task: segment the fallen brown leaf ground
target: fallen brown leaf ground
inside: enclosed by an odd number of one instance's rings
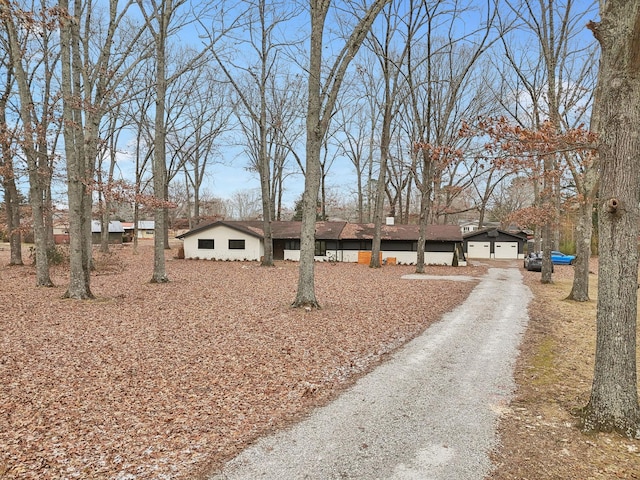
[[[64,268],[54,268],[55,289],[34,288],[34,267],[6,267],[9,252],[0,250],[0,299],[2,303],[0,349],[0,479],[191,479],[214,467],[264,433],[287,424],[330,398],[466,297],[474,283],[400,280],[401,274],[413,272],[413,267],[397,266],[374,270],[355,265],[317,264],[317,291],[323,310],[306,312],[289,308],[296,289],[297,263],[280,263],[274,269],[261,269],[258,264],[173,260],[173,252],[167,252],[168,285],[149,285],[153,259],[147,246],[136,256],[127,245],[106,256],[96,254],[98,268],[91,281],[96,300],[81,302],[61,299],[69,276]],[[571,287],[572,267],[557,267],[553,285],[540,285],[538,273],[522,271],[535,296],[529,309],[531,320],[516,369],[517,395],[500,423],[501,446],[492,454],[496,467],[491,480],[593,479],[640,479],[640,443],[612,435],[584,435],[576,428],[575,410],[587,404],[593,368],[595,301],[580,305],[564,300]],[[429,273],[481,275],[484,269],[432,267]],[[591,290],[595,299],[595,274]]]
[[[372,270],[363,265],[319,263],[316,269],[317,295],[323,309],[309,312],[290,308],[297,285],[297,263],[280,263],[275,268],[261,268],[257,263],[177,260],[167,251],[168,284],[149,284],[153,265],[151,247],[142,247],[136,256],[129,245],[114,248],[112,254],[95,256],[97,268],[91,280],[95,301],[62,300],[69,274],[64,267],[53,268],[54,288],[36,288],[33,266],[8,267],[8,248],[0,251],[1,310],[0,323],[0,479],[108,479],[125,480],[198,478],[259,436],[293,421],[315,406],[328,400],[392,351],[420,333],[465,298],[476,283],[401,279],[402,274],[413,272],[413,267],[396,265]],[[429,267],[427,273],[481,275],[484,267]]]
[[[529,308],[530,322],[524,338],[516,368],[517,394],[501,421],[499,429],[501,445],[492,456],[497,470],[489,477],[494,480],[535,480],[568,479],[585,480],[640,479],[640,441],[627,439],[613,434],[585,435],[578,429],[577,411],[588,403],[593,375],[597,286],[597,260],[593,259],[591,267],[590,302],[580,303],[565,300],[570,291],[573,278],[573,267],[556,265],[553,285],[540,285],[540,273],[522,271],[526,282],[535,294]]]

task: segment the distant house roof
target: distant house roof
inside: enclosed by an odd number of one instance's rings
[[[154,230],[155,228],[155,221],[151,220],[150,221],[146,220],[141,220],[143,221],[138,221],[138,229],[141,230]],[[125,230],[133,230],[134,228],[134,222],[122,222],[122,224]]]
[[[138,221],[138,229],[143,230],[154,230],[155,228],[155,221],[151,220],[140,220],[142,221]]]
[[[373,239],[375,224],[361,224],[342,222],[316,222],[316,238],[326,240],[360,240]],[[181,239],[216,226],[226,226],[258,238],[264,238],[263,221],[218,221],[200,226],[175,237]],[[381,240],[406,240],[417,241],[419,234],[419,225],[382,225]],[[459,225],[428,225],[426,231],[426,241],[462,241],[462,235]],[[301,232],[301,222],[275,222],[271,222],[273,239],[299,239]]]
[[[108,225],[108,233],[124,233],[124,227],[120,221],[110,221]],[[98,220],[92,220],[91,225],[91,229],[92,233],[101,233],[101,222]]]

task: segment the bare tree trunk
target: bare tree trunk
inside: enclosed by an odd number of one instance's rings
[[[584,427],[587,431],[617,431],[629,437],[640,438],[640,407],[638,401],[636,358],[636,326],[637,318],[639,205],[640,201],[640,0],[608,0],[601,4],[600,23],[590,23],[590,27],[601,46],[600,70],[594,106],[595,121],[601,169],[599,197],[599,262],[596,351],[594,377],[590,400],[583,413]]]
[[[319,304],[315,296],[314,267],[316,210],[321,177],[320,159],[321,149],[337,99],[338,93],[348,66],[360,47],[378,14],[390,0],[375,0],[362,16],[343,49],[343,53],[331,70],[332,76],[326,80],[330,86],[324,94],[321,86],[323,51],[323,40],[325,21],[330,2],[323,0],[310,0],[311,28],[309,69],[308,74],[308,105],[306,123],[307,130],[305,188],[303,195],[301,239],[298,287],[293,306],[318,308]]]
[[[426,227],[428,223],[428,218],[432,209],[431,193],[432,171],[432,162],[428,152],[423,151],[422,178],[420,184],[420,192],[421,196],[419,222],[419,235],[417,247],[416,273],[424,273],[424,251],[426,240]]]
[[[136,200],[134,204],[134,214],[133,219],[134,223],[133,236],[133,251],[134,255],[138,255],[138,232],[139,226],[138,228],[139,222],[139,205]]]
[[[424,273],[425,261],[426,228],[427,224],[426,217],[428,216],[430,209],[430,203],[429,194],[423,191],[421,196],[422,198],[420,208],[419,231],[417,244],[416,261],[416,273]]]
[[[7,128],[6,117],[6,112],[7,102],[11,93],[11,88],[13,84],[11,71],[10,68],[7,72],[6,90],[0,98],[0,164],[2,183],[4,191],[4,197],[10,248],[10,265],[23,265],[20,226],[20,201],[14,175],[13,156],[11,147],[10,136]]]
[[[381,233],[384,211],[385,190],[387,163],[387,150],[381,147],[380,169],[375,193],[375,204],[373,217],[374,231],[372,242],[372,250],[370,264],[369,263],[370,268],[380,268],[381,266],[380,260],[381,242]]]
[[[387,168],[391,139],[391,125],[393,106],[398,86],[397,80],[399,75],[398,67],[391,58],[393,50],[392,46],[393,30],[391,18],[391,12],[385,12],[385,37],[376,48],[383,76],[384,87],[382,129],[380,135],[380,162],[378,180],[376,187],[374,218],[374,232],[372,242],[372,251],[369,268],[381,268],[380,254],[381,248],[381,234],[384,211],[384,206],[387,178]],[[404,55],[410,46],[404,48]]]
[[[314,270],[315,252],[315,229],[317,202],[320,184],[321,171],[320,166],[320,141],[308,141],[306,150],[307,160],[306,164],[305,185],[302,200],[302,217],[299,274],[297,294],[293,305],[297,307],[305,307],[320,308],[315,295],[315,274]],[[310,105],[308,116],[312,118],[314,106]],[[313,161],[314,157],[319,161]]]
[[[173,0],[168,0],[157,7],[155,14],[158,26],[155,34],[156,50],[156,93],[154,153],[152,162],[153,180],[153,190],[158,204],[155,209],[154,214],[155,227],[154,236],[154,265],[151,283],[165,283],[169,281],[166,274],[165,255],[165,235],[166,221],[165,210],[163,205],[166,193],[166,147],[165,114],[166,92],[167,87],[166,70],[166,40],[169,22],[173,11]]]
[[[552,269],[551,255],[553,236],[553,224],[557,217],[554,213],[551,218],[546,217],[542,226],[542,253],[541,284],[552,284]],[[552,188],[553,179],[551,177],[553,170],[552,161],[548,155],[544,158],[542,203],[543,207],[552,213],[556,203],[553,202]]]
[[[23,66],[22,50],[19,44],[16,26],[13,21],[14,16],[8,3],[2,2],[0,6],[0,14],[6,19],[4,23],[6,27],[10,53],[20,97],[20,116],[23,126],[22,148],[25,154],[29,175],[29,189],[32,209],[36,271],[36,286],[53,286],[50,276],[47,248],[47,240],[44,219],[42,178],[40,169],[44,165],[42,157],[47,154],[37,150],[38,136],[43,134],[42,125],[33,125],[36,116],[33,110],[34,103],[29,86],[29,82]]]
[[[592,219],[592,203],[583,201],[580,205],[578,222],[576,228],[576,261],[574,265],[574,278],[571,291],[567,299],[582,302],[589,301],[589,263],[591,255]]]
[[[170,218],[168,205],[169,199],[169,185],[170,179],[168,178],[168,174],[165,166],[165,172],[164,191],[163,200],[164,204],[162,210],[164,218],[163,229],[163,237],[164,249],[166,250],[170,249],[169,236]]]
[[[68,17],[62,16],[60,32],[61,44],[63,107],[65,149],[67,164],[67,177],[69,212],[69,226],[70,276],[69,285],[64,298],[83,299],[93,298],[89,283],[90,278],[91,238],[91,216],[90,197],[87,193],[87,188],[92,179],[93,168],[87,170],[87,150],[97,143],[85,144],[85,136],[82,127],[85,122],[88,130],[94,130],[91,120],[82,118],[80,78],[83,68],[80,58],[80,42],[79,23],[82,15],[80,2],[74,3],[74,11],[70,13],[68,0],[60,0],[61,10],[67,13]]]
[[[46,158],[47,166],[45,170],[46,174],[42,176],[43,184],[42,186],[43,190],[43,209],[45,213],[44,218],[45,230],[47,249],[49,251],[55,247],[55,242],[53,232],[53,213],[54,209],[51,188],[51,181],[53,173],[51,166],[52,160],[48,155],[49,147],[44,143],[40,150],[47,153],[44,157]]]
[[[260,175],[261,195],[263,219],[263,231],[264,253],[260,266],[274,266],[273,253],[273,240],[271,224],[273,215],[271,187],[271,176],[270,159],[267,150],[267,119],[266,92],[264,86],[266,82],[266,66],[263,62],[262,74],[263,78],[261,84],[261,100],[259,128],[260,130]],[[263,52],[266,48],[266,40],[263,36]]]
[[[18,192],[12,172],[7,172],[4,176],[3,184],[4,190],[7,219],[7,227],[9,232],[10,254],[10,265],[23,265],[22,252],[22,236],[20,230],[20,204]],[[7,158],[11,157],[5,157],[5,165],[7,162]]]

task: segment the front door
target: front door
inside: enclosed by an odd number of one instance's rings
[[[284,253],[285,241],[283,240],[273,240],[273,256],[274,260],[284,260]]]

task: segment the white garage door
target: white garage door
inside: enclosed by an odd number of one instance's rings
[[[518,259],[518,242],[495,242],[494,246],[495,250],[494,254],[494,258],[499,259]]]
[[[467,256],[470,258],[490,258],[491,254],[490,244],[487,240],[487,242],[468,242],[467,247]]]

